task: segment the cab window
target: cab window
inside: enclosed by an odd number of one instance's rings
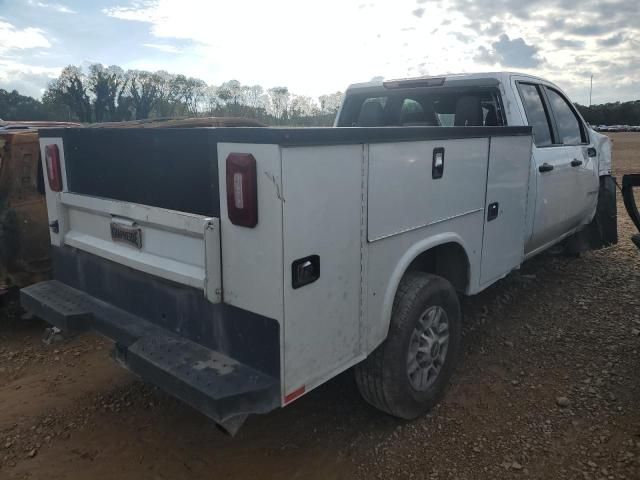
[[[430,88],[426,90],[407,90],[391,93],[385,96],[375,95],[352,95],[347,97],[337,126],[357,126],[361,127],[376,126],[501,126],[506,124],[497,90],[485,88],[466,88],[462,89],[444,88]]]
[[[550,88],[546,87],[546,92],[550,107],[554,117],[559,137],[557,143],[561,143],[567,145],[577,145],[586,142],[585,134],[579,119],[566,99],[558,92]]]
[[[528,123],[532,127],[535,146],[541,147],[553,145],[549,117],[544,105],[539,87],[534,84],[522,83],[518,83],[518,88],[524,107]]]

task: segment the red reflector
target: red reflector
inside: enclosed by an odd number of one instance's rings
[[[305,393],[305,387],[304,385],[302,386],[286,395],[285,394],[285,399],[284,403],[286,404],[289,403],[299,397],[303,394]]]
[[[236,225],[252,228],[256,226],[258,221],[256,161],[252,154],[230,153],[226,160],[226,173],[227,207],[229,220]]]
[[[62,182],[61,169],[58,146],[55,144],[50,144],[45,146],[45,161],[47,170],[47,174],[49,186],[52,191],[57,192],[62,191]]]

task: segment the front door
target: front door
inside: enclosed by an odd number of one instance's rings
[[[571,186],[571,196],[569,200],[570,218],[571,227],[576,227],[589,222],[596,206],[599,187],[599,176],[595,149],[589,142],[586,128],[572,105],[561,92],[550,87],[543,87],[555,127],[556,142],[566,149],[573,179]]]
[[[571,164],[574,147],[560,144],[555,141],[552,125],[552,118],[544,99],[543,86],[532,83],[518,82],[518,88],[528,123],[533,129],[534,144],[533,151],[533,163],[535,179],[535,203],[532,233],[525,243],[525,253],[531,252],[553,241],[571,229],[573,213],[572,198],[575,194],[575,173]]]

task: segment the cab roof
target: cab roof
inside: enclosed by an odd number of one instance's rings
[[[387,80],[380,80],[353,84],[348,87],[347,93],[363,92],[406,87],[453,86],[463,87],[466,86],[496,86],[500,83],[508,81],[511,76],[515,75],[532,79],[538,81],[546,81],[541,78],[526,74],[515,72],[479,72],[477,73],[458,73]]]

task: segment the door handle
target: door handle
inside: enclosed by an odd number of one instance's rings
[[[573,167],[577,167],[583,164],[582,160],[574,159],[571,162],[571,166]]]
[[[539,172],[548,172],[553,170],[554,168],[554,166],[549,164],[545,162],[538,168]]]
[[[433,150],[432,165],[432,179],[439,179],[443,177],[444,167],[444,157],[445,151],[443,147],[438,147]]]
[[[499,204],[498,202],[494,202],[488,205],[487,214],[487,220],[488,222],[493,220],[497,218],[498,217],[499,209]]]

